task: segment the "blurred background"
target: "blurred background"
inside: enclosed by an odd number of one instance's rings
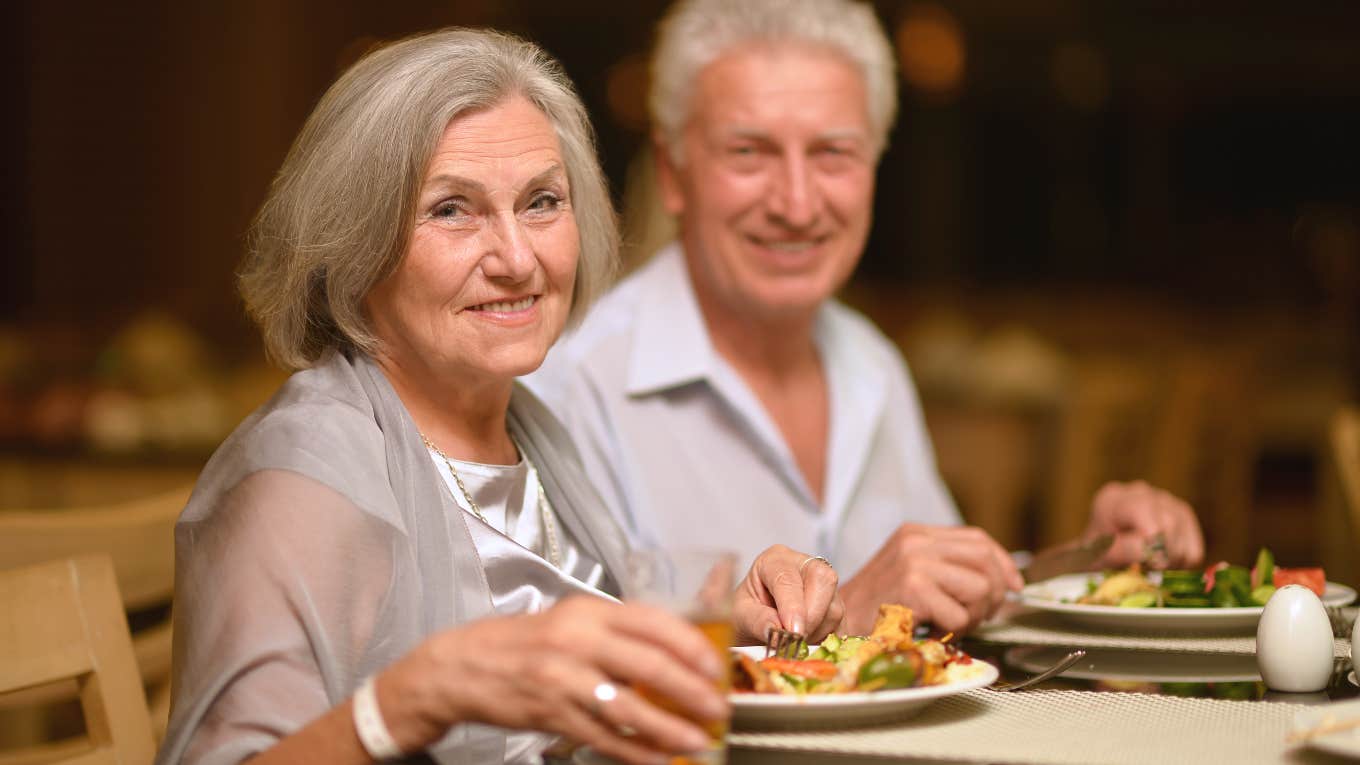
[[[1191,500],[1204,518],[1212,557],[1245,562],[1265,543],[1285,566],[1327,564],[1330,579],[1357,582],[1355,522],[1345,516],[1328,429],[1337,410],[1360,393],[1360,3],[1314,0],[1293,3],[1033,0],[881,1],[874,4],[898,46],[903,110],[879,171],[875,227],[862,266],[844,295],[903,346],[920,388],[942,470],[965,515],[1016,549],[1068,537],[1082,528],[1091,494],[1106,479],[1145,477]],[[63,508],[131,499],[189,482],[214,447],[283,377],[267,365],[234,291],[233,276],[246,226],[302,120],[337,73],[374,44],[452,23],[495,26],[535,39],[562,61],[592,111],[604,164],[625,219],[631,263],[664,238],[667,224],[645,213],[646,54],[665,3],[654,0],[360,2],[356,0],[95,3],[5,3],[0,16],[8,107],[1,175],[4,259],[0,271],[0,508]]]

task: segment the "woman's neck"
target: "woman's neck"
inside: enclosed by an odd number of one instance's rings
[[[378,355],[375,359],[412,417],[422,436],[451,459],[502,465],[515,464],[519,458],[518,451],[508,432],[506,418],[514,379],[479,380],[469,377],[452,379],[438,374],[426,365],[414,366]]]

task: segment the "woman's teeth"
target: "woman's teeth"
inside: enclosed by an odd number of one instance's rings
[[[473,310],[492,312],[508,313],[526,310],[534,304],[535,298],[531,296],[512,302],[503,301],[486,303],[475,306]]]

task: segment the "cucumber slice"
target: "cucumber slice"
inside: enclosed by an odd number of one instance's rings
[[[1253,570],[1252,583],[1254,587],[1260,587],[1266,585],[1273,585],[1274,561],[1272,552],[1268,548],[1262,547],[1258,553],[1256,564]]]
[[[1277,588],[1272,584],[1264,584],[1252,590],[1251,595],[1251,599],[1255,605],[1264,606],[1275,592]]]
[[[1146,591],[1132,593],[1124,597],[1119,601],[1118,606],[1122,608],[1148,608],[1156,605],[1157,599],[1157,593],[1153,592]]]

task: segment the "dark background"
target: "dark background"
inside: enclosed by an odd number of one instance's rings
[[[846,294],[903,344],[920,386],[943,470],[967,514],[988,503],[1030,512],[1005,542],[1021,545],[1058,534],[1043,513],[1076,463],[1096,450],[1147,457],[1088,468],[1093,480],[1158,475],[1156,458],[1177,449],[1189,456],[1163,471],[1166,483],[1196,502],[1218,547],[1238,556],[1271,539],[1299,558],[1317,559],[1327,523],[1317,517],[1328,417],[1343,401],[1360,399],[1360,2],[1316,0],[1289,3],[1176,0],[965,0],[933,2],[882,0],[874,4],[903,58],[902,111],[879,171],[875,224],[865,259]],[[33,441],[21,420],[30,411],[48,412],[44,450],[80,454],[81,412],[101,384],[89,385],[106,343],[137,317],[156,310],[193,330],[227,369],[259,362],[258,340],[242,314],[232,276],[250,218],[305,115],[337,73],[375,43],[450,24],[499,27],[536,40],[561,60],[589,106],[617,200],[645,132],[645,57],[665,3],[654,0],[371,2],[340,0],[95,3],[8,3],[0,7],[0,70],[8,96],[0,168],[0,448],[25,455]],[[1108,382],[1138,378],[1143,403],[1093,424],[1076,415],[1086,403],[1123,396]],[[1006,463],[1023,479],[1007,502],[969,498],[1000,486]],[[1018,365],[1027,383],[997,392]],[[1017,446],[991,456],[1007,432]],[[1215,470],[1235,476],[1226,483],[1201,477]],[[959,366],[960,352],[990,365]],[[1065,492],[1085,502],[1087,488]]]
[[[1349,2],[1094,2],[971,0],[946,4],[876,3],[889,28],[920,7],[940,7],[957,22],[967,52],[962,84],[945,98],[903,86],[903,112],[880,170],[876,225],[861,275],[894,283],[992,287],[1114,286],[1209,305],[1280,304],[1311,311],[1328,298],[1333,265],[1309,249],[1308,236],[1338,220],[1353,234],[1360,194],[1360,5]],[[663,2],[465,2],[395,3],[244,0],[240,2],[24,3],[5,6],[4,73],[10,93],[3,170],[5,264],[0,275],[0,320],[18,323],[79,321],[95,335],[150,304],[163,304],[224,343],[250,343],[230,286],[244,228],[302,119],[338,70],[372,42],[446,24],[494,25],[536,39],[562,60],[592,110],[606,168],[617,192],[639,141],[640,68]],[[1054,75],[1056,55],[1074,44],[1095,52],[1103,69],[1104,97],[1083,107],[1064,100]],[[607,86],[620,61],[635,68],[620,76],[632,115],[610,107]]]

